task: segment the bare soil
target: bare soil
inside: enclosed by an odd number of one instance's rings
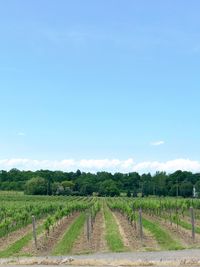
[[[8,235],[4,237],[0,238],[0,251],[4,250],[5,249],[14,243],[18,240],[25,236],[27,234],[32,231],[32,224],[29,224],[29,225],[11,233]],[[37,223],[38,225],[41,224],[42,220],[39,220]]]
[[[190,224],[191,224],[191,218],[188,216],[183,216],[185,217],[181,216],[181,220],[184,221],[185,221]],[[196,226],[200,227],[200,220],[196,218],[195,219],[195,226]]]
[[[97,215],[95,221],[93,225],[93,230],[91,234],[91,237],[89,241],[87,239],[87,227],[86,223],[84,227],[82,230],[81,234],[77,240],[76,240],[72,250],[72,254],[82,254],[100,252],[104,252],[108,251],[108,250],[105,239],[105,223],[103,213],[101,210]]]
[[[145,217],[150,220],[156,222],[160,224],[163,229],[165,229],[171,234],[172,238],[177,240],[186,248],[196,247],[200,247],[200,236],[199,234],[195,234],[195,240],[193,243],[191,230],[188,230],[180,226],[177,227],[173,222],[172,226],[170,222],[165,222],[165,220],[161,218],[158,218],[150,216],[145,214]]]
[[[105,227],[106,229],[105,222],[103,212],[104,211],[100,211],[97,215],[95,221],[95,222],[91,239],[91,245],[92,243],[91,249],[92,247],[92,252],[104,252],[108,251],[108,249],[105,238]]]
[[[57,243],[61,240],[63,236],[69,227],[73,222],[78,215],[80,213],[74,213],[74,214],[68,217],[64,217],[54,228],[55,229],[51,229],[49,236],[45,235],[47,234],[43,232],[38,238],[38,249],[36,250],[32,240],[26,247],[25,246],[21,252],[21,254],[27,254],[31,255],[44,256],[51,255],[52,252]]]
[[[134,251],[159,250],[160,248],[158,244],[152,235],[147,231],[143,229],[143,238],[141,241],[138,231],[138,226],[135,230],[134,226],[129,223],[126,217],[119,212],[113,212],[113,214],[115,218],[119,228],[120,234],[124,243],[125,247],[130,251]]]

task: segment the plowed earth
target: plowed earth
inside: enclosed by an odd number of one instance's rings
[[[35,246],[32,241],[25,247],[23,249],[21,252],[22,254],[46,256],[44,255],[51,255],[52,252],[55,246],[62,238],[64,234],[75,219],[78,215],[78,213],[74,213],[74,214],[68,217],[63,218],[54,228],[55,229],[51,229],[49,236],[46,236],[46,233],[43,233],[39,236],[38,241],[38,246],[37,251],[35,247]]]
[[[89,240],[87,240],[87,228],[86,223],[84,227],[84,228],[81,233],[81,234],[77,240],[76,240],[72,250],[72,254],[81,254],[88,253],[101,252],[105,252],[108,250],[107,247],[105,239],[105,225],[103,213],[102,211],[98,213],[95,219],[92,232]]]
[[[152,235],[147,231],[143,229],[143,238],[141,239],[139,235],[139,231],[138,226],[137,226],[136,230],[133,225],[130,224],[125,216],[118,212],[113,212],[114,216],[117,222],[119,229],[121,235],[125,246],[126,246],[129,251],[136,251],[155,250],[159,250],[159,246],[158,244]]]

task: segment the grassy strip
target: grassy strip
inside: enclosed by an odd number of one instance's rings
[[[4,258],[12,256],[20,252],[22,248],[26,246],[31,240],[33,236],[33,233],[31,232],[25,235],[25,236],[21,238],[4,250],[2,251],[0,251],[0,258]],[[41,234],[44,229],[44,226],[42,225],[37,228],[37,234]]]
[[[192,224],[188,222],[182,220],[178,220],[178,226],[180,226],[187,230],[191,230],[192,232]],[[195,225],[195,233],[196,233],[200,234],[200,227]],[[177,225],[177,221],[174,219],[172,219],[172,222]]]
[[[106,238],[107,244],[109,248],[112,252],[120,252],[125,251],[125,248],[122,240],[120,234],[116,221],[108,207],[104,205],[104,213],[106,229]]]
[[[180,243],[172,238],[168,232],[161,228],[158,224],[148,220],[145,218],[143,218],[142,221],[144,228],[145,228],[151,232],[157,241],[159,245],[160,245],[162,249],[171,250],[183,249],[183,248]]]
[[[188,230],[192,230],[192,226],[191,223],[189,223],[181,220],[178,222],[178,226],[179,225],[184,228]],[[200,234],[200,227],[196,226],[195,227],[195,233],[196,233]]]
[[[82,213],[74,222],[69,228],[64,235],[62,239],[56,246],[52,253],[52,255],[64,255],[71,252],[73,246],[75,241],[78,237],[80,234],[85,222],[86,218],[86,217],[85,213]]]

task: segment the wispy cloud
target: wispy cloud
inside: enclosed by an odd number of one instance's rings
[[[17,135],[20,136],[25,136],[27,135],[23,132],[18,132]]]
[[[158,140],[160,141],[155,141],[150,143],[151,146],[159,146],[164,144],[165,142],[162,140]]]
[[[56,160],[38,160],[18,158],[12,159],[4,159],[0,160],[0,169],[9,170],[13,168],[17,168],[21,170],[34,170],[45,169],[54,170],[71,171],[75,171],[79,169],[86,172],[108,171],[113,173],[116,172],[123,172],[123,173],[136,171],[140,173],[144,173],[149,172],[154,173],[157,171],[164,171],[168,173],[173,172],[177,170],[181,170],[195,172],[200,172],[200,161],[196,161],[188,159],[176,159],[164,162],[152,161],[136,162],[131,158],[125,160],[113,159],[88,159],[76,160],[72,159]]]

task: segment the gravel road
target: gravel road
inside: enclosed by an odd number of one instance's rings
[[[166,266],[191,266],[195,267],[200,266],[200,249],[189,249],[191,250],[171,251],[147,252],[118,253],[107,253],[84,255],[69,256],[55,257],[40,257],[24,258],[20,258],[0,259],[0,266],[10,266],[14,267],[21,266],[49,266],[47,267],[56,266],[74,266],[72,267],[81,266],[117,266],[155,266],[159,267]]]

